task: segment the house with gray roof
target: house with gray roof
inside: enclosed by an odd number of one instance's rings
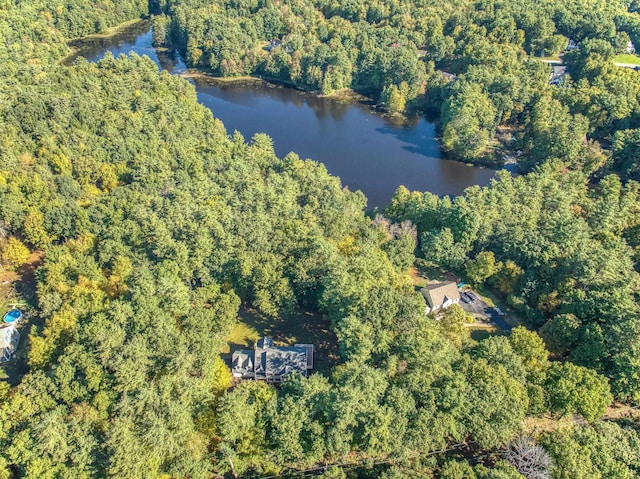
[[[457,80],[457,76],[456,74],[444,71],[442,71],[441,74],[442,78],[450,82],[454,82]]]
[[[568,42],[566,48],[565,46],[565,51],[572,51],[578,49],[580,46],[580,42],[576,42],[576,41],[572,39],[568,39]]]
[[[447,308],[454,304],[458,304],[460,300],[460,296],[456,282],[450,281],[434,283],[432,283],[421,289],[421,292],[426,302],[426,314],[434,313],[439,310]]]
[[[288,374],[297,373],[307,376],[307,370],[313,369],[313,344],[297,344],[292,347],[283,347],[275,346],[271,338],[263,337],[256,342],[253,350],[239,350],[234,352],[232,356],[232,373],[234,378],[261,380],[271,383],[280,383]]]

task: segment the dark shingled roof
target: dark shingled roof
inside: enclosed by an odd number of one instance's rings
[[[270,349],[265,353],[266,371],[266,376],[283,376],[295,372],[302,374],[306,374],[307,358],[306,349],[302,348],[289,347],[285,348]]]
[[[260,338],[257,342],[257,346],[256,344],[257,349],[262,349],[273,348],[274,346],[273,340],[270,338],[265,336],[265,337]]]
[[[307,369],[313,368],[313,345],[297,345],[293,347],[280,347],[274,346],[272,338],[264,337],[257,341],[255,349],[235,351],[232,356],[232,371],[235,377],[252,378],[279,382],[285,376],[294,372],[306,375]]]
[[[307,362],[307,369],[313,369],[314,346],[313,344],[295,344],[294,347],[297,348],[303,348],[306,350]]]
[[[232,369],[239,372],[245,373],[253,371],[254,365],[254,350],[241,350],[239,351],[235,351],[232,356]]]

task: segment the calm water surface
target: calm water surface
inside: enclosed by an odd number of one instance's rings
[[[276,153],[281,157],[294,150],[301,158],[309,158],[323,163],[331,174],[339,176],[344,184],[352,190],[362,190],[368,199],[368,207],[382,207],[388,203],[398,186],[403,185],[412,190],[428,191],[440,195],[457,195],[471,185],[486,185],[495,174],[493,170],[468,166],[460,162],[442,159],[435,137],[435,126],[420,116],[399,124],[388,120],[361,104],[340,102],[291,89],[266,84],[215,86],[203,81],[194,81],[199,101],[211,109],[215,117],[219,118],[230,133],[237,129],[247,139],[260,132],[267,133],[273,140]],[[148,56],[162,68],[174,73],[184,72],[186,68],[177,54],[158,54],[152,46],[152,36],[147,23],[140,23],[118,37],[97,40],[82,46],[81,55],[91,61],[97,61],[110,51],[115,56],[132,52]]]

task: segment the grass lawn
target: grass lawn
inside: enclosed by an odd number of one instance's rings
[[[263,316],[254,310],[242,307],[239,313],[240,320],[226,339],[229,348],[222,352],[228,354],[238,349],[247,348],[252,348],[255,341],[262,336],[268,336],[272,338],[277,346],[292,346],[297,343],[303,343],[314,344],[314,367],[313,371],[328,374],[333,366],[339,362],[338,341],[330,326],[330,320],[325,316],[310,311],[298,310],[288,317],[275,319]]]
[[[474,325],[469,326],[470,334],[471,338],[477,341],[481,341],[490,337],[495,336],[504,335],[504,332],[500,329],[494,326],[486,325]]]
[[[632,54],[619,54],[614,57],[614,62],[619,63],[624,63],[628,64],[639,65],[640,67],[640,56]]]
[[[424,280],[424,285],[426,285],[428,281],[453,281],[458,282],[458,278],[451,272],[436,266],[423,259],[416,259],[415,266],[409,271],[417,287],[421,285],[416,282],[416,278],[420,278],[418,281]]]
[[[422,288],[426,286],[428,282],[427,278],[423,277],[415,266],[411,268],[410,267],[409,274],[410,275],[413,285],[417,288]]]
[[[235,325],[230,335],[225,338],[227,344],[226,348],[221,352],[224,354],[228,354],[237,349],[247,349],[253,347],[253,344],[259,339],[260,335],[253,327],[241,322]]]
[[[543,61],[560,61],[561,59],[559,55],[557,54],[555,55],[540,57],[538,58]]]

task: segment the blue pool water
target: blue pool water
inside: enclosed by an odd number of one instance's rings
[[[20,311],[16,309],[12,309],[4,315],[3,321],[6,323],[13,323],[17,321],[21,318],[22,314],[21,311]]]

